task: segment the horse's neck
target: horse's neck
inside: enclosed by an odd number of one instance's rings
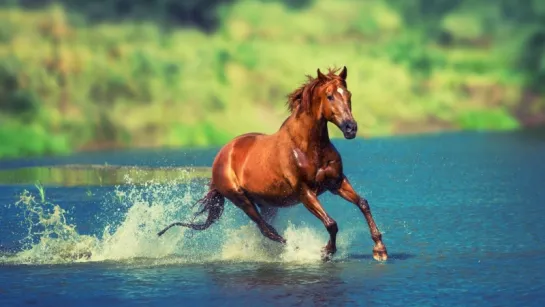
[[[321,149],[329,145],[330,141],[326,120],[322,118],[317,118],[311,114],[305,113],[297,115],[293,114],[289,117],[281,128],[288,134],[296,146],[303,152],[310,155],[315,151],[318,155],[321,151]]]

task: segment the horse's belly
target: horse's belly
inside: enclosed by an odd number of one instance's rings
[[[277,206],[290,206],[295,204],[298,202],[298,198],[295,192],[288,182],[281,180],[274,180],[270,181],[258,179],[254,181],[249,181],[242,187],[253,201],[262,205]]]
[[[250,199],[255,203],[259,205],[264,205],[274,207],[288,207],[293,206],[299,203],[299,198],[294,195],[285,196],[281,197],[276,196],[272,197],[267,195],[249,194]]]

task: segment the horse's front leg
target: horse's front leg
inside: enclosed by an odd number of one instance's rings
[[[370,207],[367,200],[356,193],[346,177],[343,174],[342,180],[339,186],[335,189],[331,190],[334,194],[338,194],[346,200],[355,204],[356,204],[364,215],[366,219],[370,230],[371,236],[375,244],[373,251],[373,258],[378,261],[385,261],[388,257],[386,248],[382,241],[382,236],[379,230],[376,225],[371,213]]]
[[[320,219],[326,228],[330,236],[329,242],[327,244],[324,249],[324,258],[326,259],[336,252],[336,236],[338,231],[338,227],[336,221],[334,220],[327,214],[318,200],[316,194],[311,191],[307,189],[303,189],[301,197],[301,201],[307,209],[319,219]]]

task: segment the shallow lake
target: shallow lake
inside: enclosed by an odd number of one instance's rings
[[[159,238],[156,233],[174,220],[189,220],[197,208],[192,205],[204,193],[206,180],[217,148],[193,150],[148,150],[88,153],[62,157],[0,161],[0,306],[79,306],[115,305],[175,306],[202,305],[227,306],[368,306],[545,306],[545,132],[459,133],[366,140],[334,140],[342,156],[346,173],[357,191],[367,198],[390,255],[388,262],[380,263],[371,258],[373,243],[363,216],[355,206],[328,193],[320,198],[325,208],[339,224],[338,252],[331,262],[320,261],[320,250],[329,237],[322,224],[302,206],[281,210],[274,225],[289,242],[284,248],[264,238],[244,214],[228,202],[221,220],[203,232],[174,228]]]

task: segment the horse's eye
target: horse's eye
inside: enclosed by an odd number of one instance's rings
[[[333,101],[333,96],[332,95],[328,95],[327,98],[329,101]]]

